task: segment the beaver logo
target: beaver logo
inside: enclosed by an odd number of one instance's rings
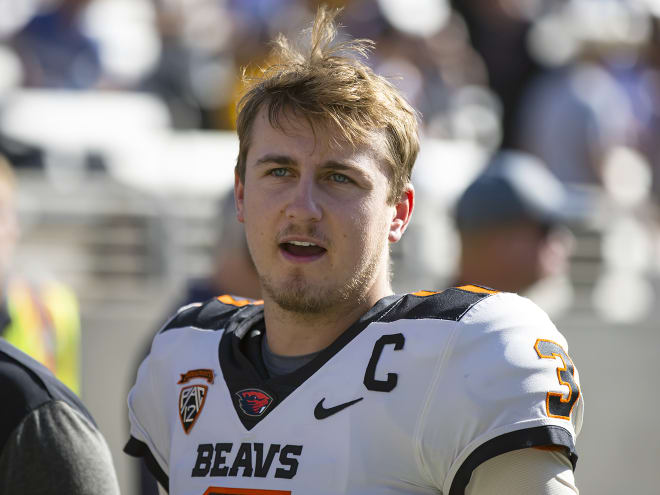
[[[246,415],[256,417],[261,416],[273,402],[273,398],[268,394],[261,390],[257,389],[245,389],[236,393],[236,395],[239,399],[239,404],[241,409]]]

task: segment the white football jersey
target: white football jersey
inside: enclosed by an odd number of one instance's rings
[[[567,343],[543,311],[523,297],[469,286],[436,293],[426,292],[385,297],[314,359],[291,374],[269,377],[260,355],[264,328],[263,305],[226,296],[184,308],[156,335],[149,355],[143,362],[128,400],[132,436],[125,451],[142,458],[171,494],[202,495],[325,495],[463,494],[473,470],[483,462],[505,452],[533,446],[562,446],[575,466],[575,439],[581,425],[583,404],[577,371],[567,353]]]

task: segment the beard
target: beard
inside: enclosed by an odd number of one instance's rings
[[[286,311],[302,314],[313,315],[328,314],[347,304],[358,305],[365,301],[379,265],[379,253],[377,249],[369,258],[359,265],[359,269],[355,271],[349,279],[335,287],[321,284],[315,284],[307,281],[302,270],[296,270],[284,281],[277,285],[267,276],[259,276],[263,291],[279,306]]]

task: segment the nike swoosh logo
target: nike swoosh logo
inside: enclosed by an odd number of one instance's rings
[[[323,407],[324,397],[319,401],[314,410],[314,414],[315,418],[319,420],[324,419],[339,412],[344,409],[364,399],[361,396],[360,398],[347,402],[328,408]]]

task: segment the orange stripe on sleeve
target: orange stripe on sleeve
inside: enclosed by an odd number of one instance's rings
[[[423,290],[422,290],[412,293],[412,295],[419,296],[423,297],[432,295],[437,294],[440,292],[429,291]]]
[[[474,285],[467,285],[458,287],[456,288],[463,290],[470,292],[477,293],[479,293],[494,294],[499,292],[499,291],[482,287]]]
[[[252,304],[256,305],[263,304],[263,300],[254,301],[247,299],[235,299],[229,295],[223,295],[216,298],[221,302],[225,304],[241,307]]]

